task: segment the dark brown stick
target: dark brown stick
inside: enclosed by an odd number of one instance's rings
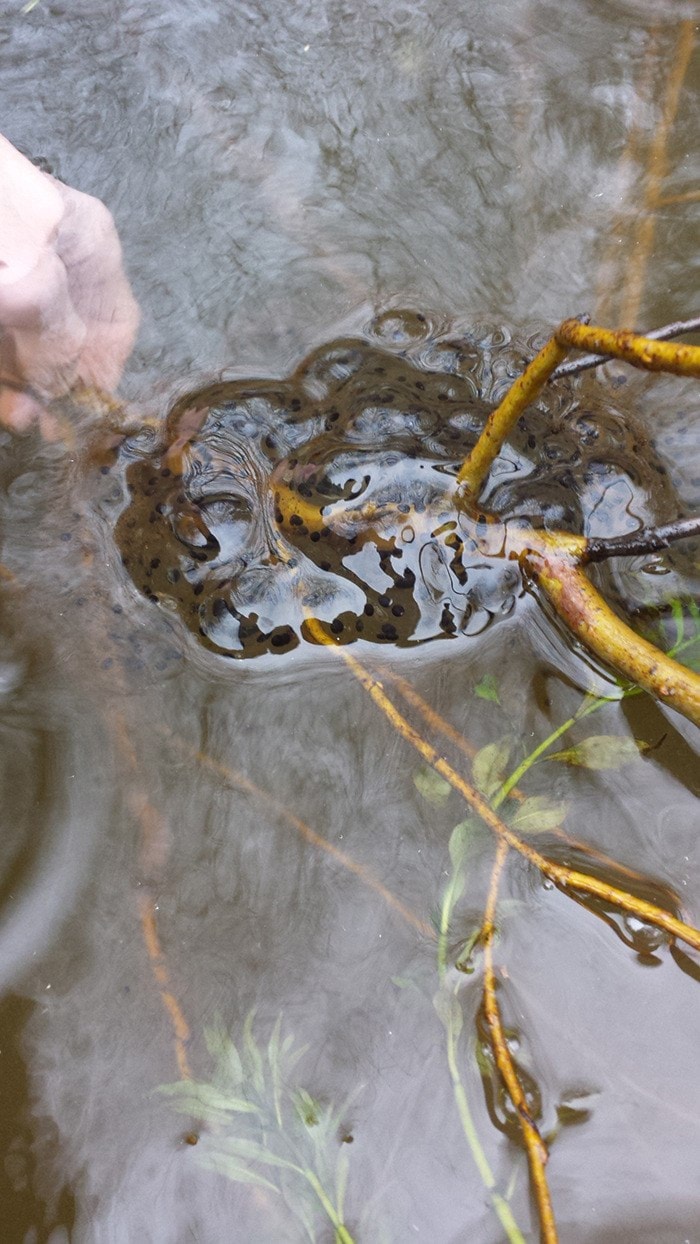
[[[583,558],[586,563],[599,562],[615,556],[630,556],[655,552],[666,548],[676,541],[700,535],[700,515],[684,519],[680,519],[656,528],[643,528],[634,532],[611,538],[589,538]]]

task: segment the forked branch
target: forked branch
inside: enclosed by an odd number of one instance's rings
[[[644,531],[610,540],[591,540],[569,535],[519,530],[509,536],[504,555],[517,556],[541,587],[570,631],[601,659],[664,702],[675,708],[700,726],[700,676],[673,660],[631,630],[613,611],[587,579],[581,566],[613,556],[652,551],[700,532],[700,519],[685,519],[653,531]],[[512,386],[499,406],[490,414],[479,439],[457,475],[460,488],[457,501],[466,512],[474,513],[480,492],[492,464],[522,412],[535,399],[569,349],[594,350],[644,369],[700,378],[700,347],[651,339],[625,330],[611,330],[570,319],[564,322]]]

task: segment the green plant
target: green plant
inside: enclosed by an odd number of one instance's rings
[[[237,1183],[252,1185],[283,1198],[311,1241],[316,1241],[319,1215],[326,1215],[334,1228],[336,1244],[354,1244],[353,1236],[344,1221],[344,1205],[349,1166],[348,1135],[343,1133],[342,1122],[348,1103],[339,1108],[319,1100],[295,1082],[293,1075],[308,1046],[295,1047],[293,1035],[281,1036],[281,1016],[277,1021],[266,1044],[259,1046],[253,1033],[254,1011],[249,1013],[243,1025],[240,1043],[236,1044],[221,1023],[206,1030],[206,1043],[214,1064],[209,1080],[184,1080],[161,1086],[158,1091],[169,1098],[177,1110],[190,1116],[202,1129],[197,1139],[197,1159],[202,1165]]]

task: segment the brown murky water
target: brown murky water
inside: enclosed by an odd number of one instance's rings
[[[470,558],[451,503],[455,470],[484,416],[550,324],[579,311],[621,314],[645,188],[643,167],[690,5],[499,3],[463,8],[445,4],[143,5],[46,4],[3,12],[0,28],[3,133],[70,183],[100,196],[114,213],[144,324],[123,385],[136,410],[162,418],[164,431],[99,456],[1,434],[2,562],[14,575],[2,600],[0,925],[1,1238],[25,1242],[333,1241],[336,1229],[305,1169],[337,1207],[354,1241],[502,1242],[505,1236],[467,1143],[451,1077],[445,997],[458,1003],[457,1067],[484,1154],[526,1240],[537,1238],[523,1155],[475,1057],[482,964],[463,950],[480,919],[494,851],[485,832],[471,831],[440,969],[436,943],[465,807],[427,776],[342,660],[347,651],[373,669],[408,711],[400,676],[475,747],[508,739],[510,769],[574,711],[587,691],[615,696],[611,675],[574,647],[509,565]],[[698,963],[635,922],[573,902],[513,858],[501,890],[498,994],[519,1060],[541,1102],[541,1131],[553,1138],[548,1170],[562,1241],[678,1243],[698,1240]],[[548,389],[498,461],[486,500],[494,513],[596,534],[618,533],[698,505],[700,472],[692,385],[610,369]],[[697,730],[641,695],[607,703],[563,741],[599,732],[643,740],[651,750],[622,766],[598,771],[540,762],[522,784],[567,804],[566,833],[637,873],[636,891],[665,904],[674,893],[697,924],[700,914]],[[638,323],[649,326],[693,312],[696,202],[681,199],[658,206]],[[674,643],[673,616],[657,606],[699,592],[696,550],[608,565],[598,580],[639,625],[659,624]],[[691,138],[699,78],[693,53],[668,141],[663,197],[697,190],[698,160]],[[70,409],[80,445],[92,445],[100,410]],[[158,1090],[188,1073],[211,1087],[185,1099]],[[340,650],[325,651],[303,629],[311,610]],[[537,845],[576,863],[582,855],[552,835]]]

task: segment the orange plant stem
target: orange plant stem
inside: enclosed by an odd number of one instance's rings
[[[269,808],[274,814],[288,823],[307,841],[327,854],[375,893],[409,925],[424,937],[434,941],[436,936],[434,928],[416,915],[394,894],[382,883],[370,869],[320,835],[279,801],[248,778],[202,751],[191,747],[163,727],[162,731],[169,741],[204,767],[217,774],[232,785],[249,794]]]
[[[565,891],[585,893],[630,913],[646,923],[650,923],[700,952],[700,931],[655,905],[587,874],[549,860],[510,829],[498,816],[479,792],[441,756],[433,746],[416,731],[391,701],[382,685],[342,646],[341,655],[355,676],[395,729],[431,766],[453,786],[493,832]],[[309,630],[319,643],[336,646],[314,619],[308,619]]]
[[[496,1064],[516,1112],[527,1155],[531,1181],[538,1211],[543,1244],[557,1244],[558,1237],[545,1169],[548,1158],[547,1150],[532,1116],[506,1041],[496,994],[496,981],[493,958],[497,895],[503,868],[510,847],[502,837],[498,843],[484,915],[481,938],[484,957],[484,1013]]]
[[[661,117],[654,133],[648,160],[646,189],[642,211],[639,215],[628,270],[628,276],[620,317],[622,324],[636,324],[643,295],[647,271],[653,248],[657,212],[663,183],[667,170],[667,152],[668,142],[678,109],[681,91],[693,51],[695,22],[691,18],[681,22],[673,61],[668,79]]]

